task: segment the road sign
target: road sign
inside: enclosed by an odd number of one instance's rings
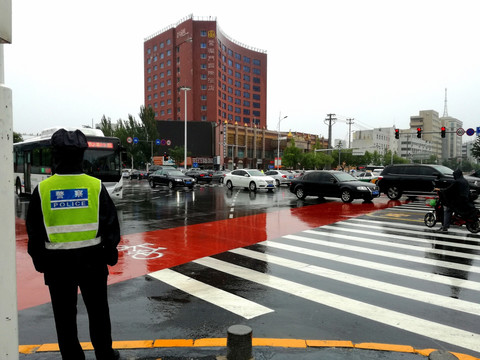
[[[156,145],[160,145],[161,144],[160,139],[156,139],[155,142]]]
[[[133,138],[131,137],[127,137],[127,143],[131,144],[133,142]]]
[[[477,136],[480,136],[480,127],[478,127],[477,126],[476,131]]]
[[[465,132],[466,131],[462,128],[458,128],[456,131],[456,134],[459,136],[463,136]]]
[[[469,136],[471,136],[475,134],[475,130],[472,128],[470,128],[466,130],[466,134]]]
[[[171,140],[167,140],[166,142],[167,146],[170,146],[171,144]]]
[[[133,138],[133,143],[136,144],[139,142],[139,139],[136,137]]]

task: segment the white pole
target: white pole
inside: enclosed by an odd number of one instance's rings
[[[184,129],[184,169],[187,170],[187,92],[186,88],[184,88],[185,104],[185,112],[184,116],[185,120]]]
[[[0,215],[0,228],[2,232],[0,239],[0,290],[0,358],[7,360],[19,360],[18,345],[18,326],[17,303],[16,272],[15,222],[14,186],[13,179],[13,130],[12,91],[4,85],[4,66],[3,43],[11,42],[11,26],[4,27],[4,24],[11,24],[11,1],[0,1],[0,50],[0,166],[2,170],[0,174],[0,189],[4,189],[0,193],[0,201],[2,205]]]
[[[284,119],[288,117],[288,116],[281,117],[281,113],[280,112],[279,117],[277,133],[277,169],[280,169],[280,160],[279,151],[280,145],[279,147],[280,141],[280,122]]]
[[[184,169],[187,170],[187,91],[191,89],[191,88],[184,86],[179,88],[181,89],[179,90],[183,90],[185,94],[185,103],[184,108],[185,106],[184,123]]]

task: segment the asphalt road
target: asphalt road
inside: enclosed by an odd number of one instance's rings
[[[340,340],[408,345],[421,349],[433,348],[480,356],[480,295],[479,237],[456,227],[447,234],[437,234],[423,224],[423,217],[427,209],[422,201],[407,204],[380,198],[370,204],[356,201],[352,204],[343,204],[337,200],[321,201],[313,197],[301,202],[284,187],[274,194],[239,190],[230,191],[218,186],[201,186],[192,191],[184,190],[150,189],[146,182],[132,180],[125,185],[124,200],[117,203],[122,229],[121,262],[111,270],[109,291],[114,339],[120,341],[155,339],[192,339],[225,337],[226,329],[235,323],[251,326],[255,337],[269,338]],[[27,264],[28,258],[20,258],[19,274],[28,279],[19,292],[20,297],[31,299],[33,290],[38,303],[25,300],[19,314],[20,344],[56,343],[50,303],[41,293],[41,277],[32,273]],[[80,299],[79,314],[79,334],[83,341],[89,341],[86,314]],[[21,233],[16,237],[20,252],[25,239]],[[17,212],[19,229],[21,222],[23,203]]]

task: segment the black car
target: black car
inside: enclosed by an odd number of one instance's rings
[[[188,171],[184,174],[194,178],[197,182],[204,182],[209,183],[212,181],[212,177],[213,171],[204,170],[197,168],[193,168],[188,170],[186,170]]]
[[[366,201],[370,201],[380,195],[378,187],[374,184],[370,183],[361,182],[351,175],[347,173],[339,171],[311,171],[291,181],[290,191],[296,195],[298,199],[303,199],[307,196],[332,197],[338,197],[344,202],[351,202],[355,199],[362,199]]]
[[[453,170],[445,166],[432,164],[395,164],[386,167],[379,176],[377,183],[381,192],[386,194],[391,200],[397,200],[404,194],[408,196],[427,195],[433,195],[435,187],[444,188],[450,183],[454,181],[453,174]],[[466,175],[464,177],[469,183],[473,198],[478,197],[479,191],[480,179]]]
[[[146,179],[147,177],[147,172],[142,170],[135,170],[130,173],[130,179],[137,179],[141,180],[142,179]]]
[[[174,169],[160,169],[151,174],[148,180],[151,187],[154,188],[158,185],[163,185],[168,186],[169,189],[173,189],[176,187],[187,187],[191,189],[193,188],[196,182],[195,179],[182,173],[180,170]]]

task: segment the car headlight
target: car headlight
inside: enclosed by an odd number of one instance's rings
[[[366,191],[369,189],[365,186],[359,186],[358,185],[357,190],[362,191]]]
[[[181,182],[184,181],[180,178],[175,178],[174,181],[179,182]]]

